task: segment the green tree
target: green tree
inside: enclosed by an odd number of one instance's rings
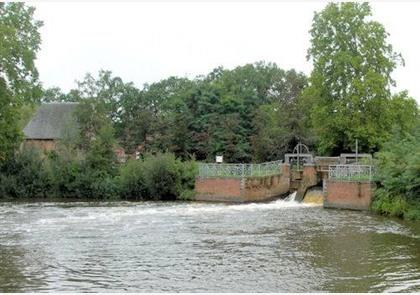
[[[61,89],[58,87],[50,87],[52,88],[44,89],[42,93],[41,101],[46,103],[53,102],[77,102],[81,99],[79,91],[75,89],[70,90],[67,94],[63,93]]]
[[[80,135],[78,144],[80,149],[86,151],[99,132],[102,126],[106,124],[110,124],[109,118],[106,115],[105,107],[103,103],[98,101],[94,99],[85,99],[80,101],[78,105],[74,114],[79,125]]]
[[[88,166],[92,171],[96,171],[101,174],[106,176],[110,175],[115,176],[116,170],[116,156],[114,151],[115,145],[114,130],[110,124],[105,124],[100,128],[90,144],[89,148],[86,155],[86,161]]]
[[[377,162],[377,172],[376,179],[378,183],[372,208],[378,212],[383,214],[415,219],[420,219],[420,120],[417,116],[417,127],[412,129],[410,133],[402,131],[402,128],[395,128],[391,139],[386,143],[381,151],[376,154]]]
[[[184,100],[186,105],[190,111],[191,116],[188,122],[189,138],[191,142],[189,154],[195,154],[198,160],[208,160],[213,161],[216,154],[223,154],[227,162],[245,162],[266,160],[271,157],[267,154],[256,156],[255,151],[262,141],[267,143],[269,134],[262,131],[272,127],[263,125],[261,120],[267,123],[272,121],[264,119],[263,106],[275,104],[284,106],[281,112],[276,114],[280,117],[277,121],[283,123],[284,128],[294,128],[292,122],[299,117],[296,106],[300,92],[306,84],[306,76],[293,70],[285,71],[270,63],[258,62],[238,67],[232,70],[226,70],[222,68],[215,69],[205,77],[197,81],[194,89],[188,93]],[[278,150],[273,144],[270,148]],[[274,153],[272,149],[267,153]]]
[[[394,123],[388,109],[391,96],[390,87],[395,84],[391,77],[391,73],[402,60],[401,55],[395,53],[392,47],[387,41],[388,34],[380,23],[370,20],[371,9],[368,3],[359,3],[348,2],[344,3],[329,3],[324,10],[315,14],[310,32],[311,36],[311,46],[308,51],[308,59],[312,60],[314,67],[310,77],[310,86],[306,89],[304,94],[307,104],[313,105],[310,112],[310,119],[318,137],[318,148],[320,152],[334,154],[352,149],[355,139],[359,139],[359,145],[363,151],[368,152],[376,151],[389,136],[389,131]]]
[[[0,3],[0,161],[10,155],[17,146],[21,138],[21,133],[19,127],[19,107],[26,101],[32,102],[39,98],[40,92],[40,88],[38,84],[38,73],[34,63],[41,41],[39,29],[42,25],[42,22],[35,20],[33,16],[35,8],[31,7],[27,7],[24,3]]]

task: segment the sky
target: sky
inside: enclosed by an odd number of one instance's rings
[[[77,2],[69,3],[47,2],[31,3],[36,9],[35,17],[45,22],[41,30],[42,43],[37,62],[41,82],[46,87],[58,86],[65,91],[76,87],[75,80],[82,80],[86,73],[91,72],[95,77],[100,69],[109,70],[127,82],[133,82],[137,87],[173,76],[193,78],[198,75],[204,75],[219,66],[229,69],[248,63],[259,61],[274,62],[283,69],[295,69],[309,75],[313,65],[305,58],[310,42],[309,32],[314,12],[322,10],[327,2],[242,2],[238,1],[224,2],[172,2],[127,2],[120,3],[104,2]],[[372,2],[373,19],[382,23],[390,34],[389,41],[393,46],[395,51],[402,53],[406,64],[394,71],[393,77],[398,85],[392,92],[405,90],[420,103],[420,84],[418,71],[420,67],[420,43],[418,37],[420,2]]]

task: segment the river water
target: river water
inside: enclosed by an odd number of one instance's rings
[[[60,291],[97,292],[119,291],[146,292],[310,292],[314,291],[335,292],[411,292],[420,291],[420,224],[406,222],[359,212],[334,210],[287,201],[280,200],[269,203],[232,205],[220,204],[171,202],[167,203],[148,202],[130,203],[126,202],[106,203],[52,203],[0,204],[0,292]]]

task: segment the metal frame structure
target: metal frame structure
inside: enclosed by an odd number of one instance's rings
[[[262,163],[258,164],[229,164],[223,163],[219,164],[215,163],[198,163],[199,173],[199,178],[210,178],[214,177],[229,178],[258,177],[261,177],[273,175],[277,175],[281,174],[281,164],[284,162],[280,160],[276,161]]]
[[[369,165],[352,165],[346,164],[348,165],[330,165],[329,167],[328,178],[331,180],[350,182],[372,181],[373,166]]]
[[[309,149],[305,144],[299,143],[293,148],[293,153],[289,153],[285,154],[285,162],[291,164],[293,170],[295,170],[299,171],[303,169],[303,165],[313,163],[313,156],[309,151]]]

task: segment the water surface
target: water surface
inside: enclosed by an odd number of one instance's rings
[[[234,205],[198,203],[156,203],[152,202],[134,203],[123,202],[111,203],[52,203],[0,204],[0,292],[72,291],[85,292],[154,292],[310,292],[314,291],[335,292],[420,292],[420,224],[400,221],[359,212],[326,209],[280,200],[271,203]]]

